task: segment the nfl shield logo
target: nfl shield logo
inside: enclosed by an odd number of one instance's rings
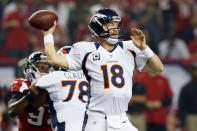
[[[93,53],[93,59],[94,61],[99,60],[100,60],[100,54],[99,53],[95,53],[94,55]]]

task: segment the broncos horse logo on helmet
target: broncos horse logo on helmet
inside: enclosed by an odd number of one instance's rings
[[[112,44],[116,44],[122,35],[121,32],[121,19],[120,17],[114,10],[106,8],[102,8],[96,12],[95,13],[90,20],[89,24],[88,26],[93,36],[97,37],[98,38],[102,38],[106,40],[107,40],[108,43]],[[107,23],[112,22],[114,21],[119,23],[118,28],[117,27],[119,33],[115,35],[117,35],[120,37],[116,38],[114,38],[110,35],[109,31],[112,29],[106,30],[104,29],[104,25]]]
[[[43,74],[44,75],[53,70],[51,66],[49,65],[46,54],[45,54],[42,52],[35,52],[31,54],[27,59],[26,65],[24,70],[24,74],[27,79],[31,82],[35,81],[35,80],[40,78]]]

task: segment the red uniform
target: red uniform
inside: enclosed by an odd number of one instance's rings
[[[147,73],[142,73],[138,76],[138,80],[142,82],[146,85],[147,95],[147,99],[151,101],[155,101],[157,100],[162,101],[167,98],[172,98],[173,94],[170,88],[168,81],[165,77],[161,75],[157,75],[153,77],[152,75],[152,77]],[[147,122],[149,123],[162,124],[166,124],[167,108],[163,106],[161,108],[153,110],[148,110],[148,109],[145,111],[146,117]]]
[[[8,15],[3,22],[4,23],[8,22],[12,20],[13,20],[17,21],[19,25],[18,26],[17,28],[13,28],[9,30],[7,36],[7,40],[6,47],[7,47],[12,50],[17,50],[21,51],[26,50],[30,48],[29,36],[29,32],[27,27],[25,27],[27,23],[25,23],[29,17],[29,15],[30,14],[26,13],[25,14],[21,16],[18,11],[14,11],[9,14]],[[21,46],[18,46],[19,45]]]
[[[18,124],[19,131],[52,131],[51,125],[51,121],[50,116],[49,107],[48,105],[44,105],[38,109],[39,110],[32,113],[25,111],[20,115],[18,116],[19,122],[19,126]],[[26,80],[22,79],[15,79],[11,84],[12,88],[11,89],[12,94],[15,94],[16,96],[17,92],[20,97],[21,96],[21,94],[25,95],[24,92],[24,91],[29,89],[30,85],[30,82]],[[14,97],[13,95],[11,99],[16,99],[15,95]],[[19,96],[19,100],[20,98]]]

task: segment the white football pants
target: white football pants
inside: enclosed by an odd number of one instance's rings
[[[105,116],[104,114],[93,111],[89,111],[89,109],[87,115],[88,117],[87,122],[84,129],[86,130],[84,131],[138,131],[131,123],[128,119],[126,115],[126,113],[120,114],[122,115],[114,116]]]

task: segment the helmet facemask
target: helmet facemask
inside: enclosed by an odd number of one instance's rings
[[[122,35],[121,24],[119,21],[118,24],[117,28],[110,28],[108,27],[108,23],[105,24],[106,29],[107,27],[106,31],[108,32],[109,36],[109,37],[104,39],[110,44],[115,44],[121,40],[122,40]],[[112,30],[117,30],[117,33],[110,33],[115,31]]]

